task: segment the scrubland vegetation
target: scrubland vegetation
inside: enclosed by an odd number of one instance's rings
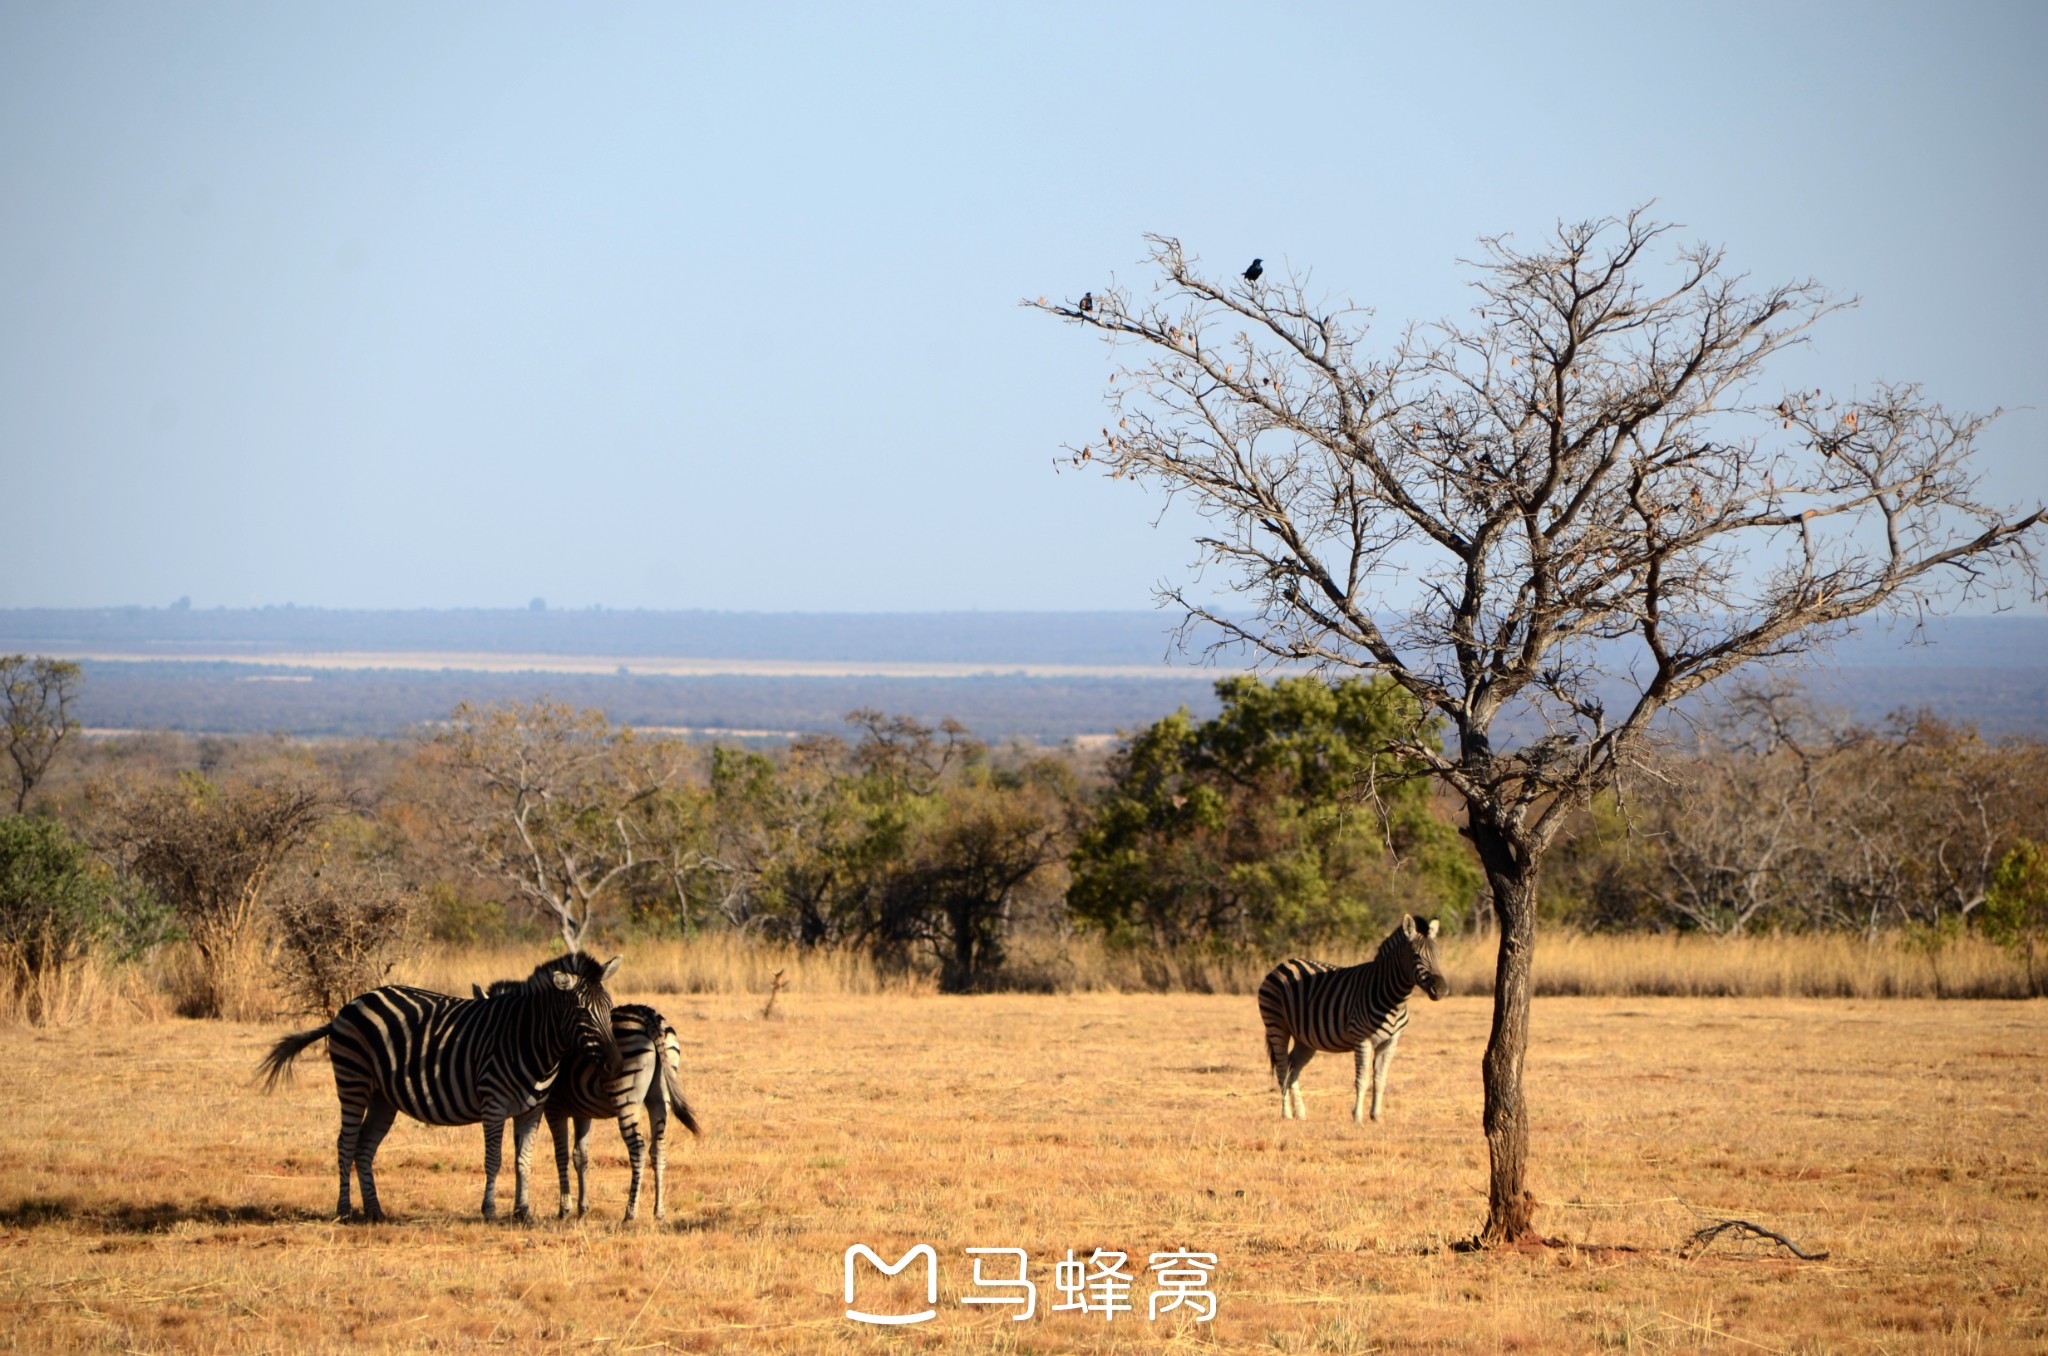
[[[763,994],[778,971],[790,991],[822,995],[956,991],[1245,993],[1285,953],[1361,960],[1403,911],[1444,918],[1459,992],[1491,988],[1488,897],[1448,802],[1382,750],[1411,712],[1387,685],[1227,679],[1213,720],[1170,714],[1108,750],[982,745],[963,729],[856,711],[848,735],[745,750],[645,736],[558,704],[460,708],[434,739],[305,742],[156,735],[64,743],[4,828],[6,1001],[15,1019],[59,1023],[92,1014],[264,1016],[323,1012],[387,977],[454,985],[530,968],[532,956],[574,939],[634,953],[637,983],[657,992]],[[1758,688],[1696,725],[1619,794],[1597,800],[1549,866],[1538,992],[1581,995],[2015,997],[2041,991],[2048,751],[2032,740],[1987,741],[1926,716],[1873,728],[1832,720],[1787,689]]]

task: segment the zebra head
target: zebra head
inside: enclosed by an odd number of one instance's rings
[[[1404,915],[1399,935],[1407,943],[1413,962],[1413,984],[1428,994],[1432,1001],[1439,1000],[1449,992],[1449,984],[1441,969],[1434,942],[1439,932],[1439,921],[1418,919],[1411,915]]]
[[[542,986],[562,1005],[563,1013],[577,1027],[575,1043],[590,1046],[599,1052],[608,1073],[617,1073],[621,1058],[613,1035],[611,1015],[614,1001],[604,985],[616,972],[622,960],[620,956],[602,964],[579,952],[565,955],[536,968],[528,983]]]

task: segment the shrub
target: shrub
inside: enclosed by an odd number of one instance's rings
[[[94,862],[87,848],[55,821],[26,816],[0,817],[0,964],[4,964],[15,1000],[31,1022],[40,1024],[52,1018],[48,997],[61,989],[65,973],[101,950],[127,957],[163,939],[170,931],[170,919],[145,888]]]
[[[383,983],[393,968],[416,953],[423,931],[420,895],[377,869],[340,856],[300,870],[272,895],[279,944],[273,959],[279,985],[292,1011],[330,1016],[353,997]]]

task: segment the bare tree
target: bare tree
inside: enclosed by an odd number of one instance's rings
[[[0,720],[4,720],[6,751],[15,768],[16,790],[14,814],[24,813],[30,794],[69,735],[80,727],[69,711],[82,681],[82,670],[77,663],[38,656],[13,655],[0,657]]]
[[[462,704],[427,752],[450,773],[443,809],[475,868],[508,883],[555,922],[568,949],[576,952],[606,890],[626,872],[662,862],[660,851],[650,852],[638,814],[645,803],[681,772],[681,751],[670,741],[636,739],[629,730],[612,727],[602,713],[545,701],[480,708]]]
[[[1203,516],[1202,556],[1250,606],[1250,613],[1213,607],[1176,588],[1163,599],[1272,660],[1387,674],[1456,732],[1452,749],[1412,739],[1398,750],[1460,794],[1499,922],[1494,1018],[1482,1068],[1491,1175],[1484,1243],[1531,1235],[1527,1111],[1522,1091],[1540,865],[1562,824],[1627,767],[1661,709],[1745,664],[1810,648],[1865,613],[1903,610],[2014,581],[2039,589],[2031,535],[2043,512],[2013,513],[1978,498],[1968,458],[1989,417],[1952,414],[1905,385],[1846,399],[1761,389],[1766,364],[1837,304],[1810,281],[1751,291],[1712,246],[1680,246],[1661,270],[1650,253],[1669,230],[1641,214],[1564,226],[1534,251],[1489,238],[1477,263],[1473,318],[1412,328],[1379,359],[1361,353],[1367,312],[1311,298],[1299,280],[1213,278],[1170,237],[1153,237],[1154,288],[1096,287],[1092,307],[1026,302],[1132,352],[1111,378],[1112,423],[1070,458],[1157,485]]]

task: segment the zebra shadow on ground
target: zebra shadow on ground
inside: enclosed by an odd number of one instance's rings
[[[77,1224],[109,1233],[162,1233],[181,1223],[213,1225],[305,1223],[331,1221],[332,1214],[285,1206],[163,1202],[83,1202],[73,1198],[30,1197],[0,1208],[0,1228],[25,1230]]]

